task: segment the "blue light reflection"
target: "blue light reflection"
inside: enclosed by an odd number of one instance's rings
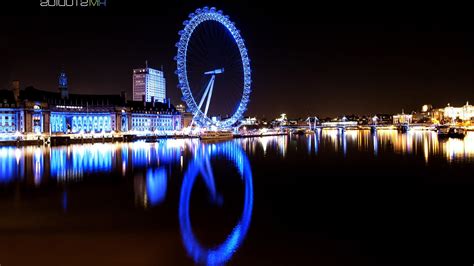
[[[163,168],[158,169],[148,169],[146,176],[146,187],[148,199],[150,204],[154,206],[164,201],[166,195],[167,185],[167,171]]]
[[[181,234],[184,246],[188,253],[196,263],[202,263],[211,265],[222,264],[229,260],[245,238],[250,224],[253,206],[253,196],[252,173],[249,161],[241,147],[234,142],[226,142],[200,146],[196,149],[195,156],[184,176],[181,192],[179,208],[179,215]],[[197,239],[192,230],[189,212],[190,195],[196,178],[199,174],[209,171],[207,163],[213,155],[226,158],[234,162],[242,178],[245,188],[245,195],[243,212],[239,221],[223,243],[213,248],[204,247]],[[209,192],[213,193],[214,188],[206,182]]]
[[[65,146],[53,147],[0,147],[0,183],[9,183],[15,180],[19,180],[28,179],[30,184],[40,185],[43,180],[54,180],[62,182],[77,181],[86,175],[108,173],[120,173],[124,176],[129,172],[138,169],[145,169],[151,167],[157,168],[161,165],[177,163],[181,162],[182,151],[186,148],[186,140],[168,140],[157,143],[147,143],[143,142],[116,144],[107,144],[101,143]],[[194,144],[190,140],[189,144]]]
[[[113,168],[113,160],[115,156],[115,146],[104,144],[95,144],[93,145],[74,146],[74,148],[68,147],[55,147],[51,148],[50,161],[51,166],[50,171],[51,177],[60,180],[82,177],[86,172],[87,174],[96,173],[111,172]]]
[[[375,156],[379,155],[378,154],[378,137],[376,131],[372,136],[373,147],[374,155]]]
[[[8,183],[12,181],[16,175],[17,163],[16,164],[15,148],[9,147],[0,147],[0,183]]]

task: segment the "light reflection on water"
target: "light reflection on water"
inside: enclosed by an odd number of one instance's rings
[[[392,153],[405,155],[418,154],[422,154],[424,159],[428,165],[430,158],[437,157],[445,158],[449,162],[459,161],[469,162],[474,161],[474,132],[469,132],[464,139],[453,138],[443,139],[438,139],[437,132],[427,131],[410,131],[406,133],[401,133],[394,130],[380,130],[373,134],[368,130],[350,130],[344,131],[328,129],[314,135],[307,135],[308,149],[309,154],[312,141],[316,147],[324,146],[333,148],[324,150],[327,154],[328,152],[341,153],[345,156],[349,153],[355,156],[358,154],[371,151],[375,157]]]
[[[184,172],[179,207],[179,220],[183,244],[189,256],[197,263],[213,264],[222,264],[228,261],[239,247],[245,238],[250,225],[253,206],[253,196],[252,172],[247,155],[237,142],[201,143],[195,140],[166,140],[155,143],[140,142],[123,144],[98,144],[57,147],[27,147],[23,148],[5,147],[0,147],[1,183],[6,184],[26,180],[27,184],[39,186],[50,181],[61,183],[70,183],[79,182],[87,175],[96,174],[95,178],[101,178],[104,174],[111,173],[126,176],[132,175],[136,202],[145,208],[159,205],[166,200],[170,174],[166,167],[173,165],[179,165]],[[207,247],[201,243],[192,230],[190,214],[191,194],[195,181],[199,175],[203,176],[210,198],[221,206],[223,199],[219,195],[211,162],[212,157],[230,160],[239,174],[244,188],[244,197],[242,214],[233,229],[217,247]],[[68,208],[68,190],[62,187],[61,206],[65,214]],[[190,159],[185,163],[185,158]]]
[[[138,169],[157,168],[163,165],[178,164],[183,171],[187,160],[184,156],[185,151],[192,155],[194,151],[200,144],[199,140],[193,139],[172,139],[154,143],[141,142],[118,144],[92,144],[56,147],[0,147],[0,183],[8,183],[18,179],[37,186],[45,179],[60,182],[78,181],[86,175],[105,173],[118,173],[124,176],[134,172]],[[262,154],[263,156],[274,155],[284,158],[294,149],[298,149],[298,145],[289,145],[296,139],[303,142],[307,154],[311,155],[340,154],[344,156],[356,156],[361,153],[370,153],[375,157],[381,156],[385,154],[399,154],[403,155],[420,154],[428,165],[431,157],[440,157],[449,162],[464,161],[474,161],[474,132],[469,132],[464,139],[456,139],[452,138],[440,140],[435,132],[427,131],[411,131],[407,133],[400,133],[395,130],[380,130],[373,134],[366,130],[349,130],[345,131],[333,130],[320,130],[313,134],[302,136],[288,136],[253,138],[234,140],[247,154],[252,155]],[[211,150],[213,145],[206,145]]]
[[[459,161],[472,161],[474,158],[474,132],[469,132],[464,139],[451,138],[447,139],[438,139],[436,132],[428,131],[411,131],[405,134],[399,133],[396,131],[377,131],[377,136],[380,140],[377,145],[384,147],[393,146],[393,150],[395,153],[408,154],[423,154],[426,163],[429,163],[430,158],[435,157],[444,157],[448,162]]]
[[[433,158],[442,159],[449,163],[466,162],[474,162],[474,132],[469,132],[465,139],[438,139],[436,132],[424,131],[411,131],[403,134],[393,130],[382,130],[372,133],[368,130],[319,130],[312,134],[297,136],[285,136],[239,139],[233,141],[213,143],[203,143],[196,139],[165,140],[154,143],[143,142],[116,144],[93,144],[58,147],[0,147],[0,184],[7,186],[15,182],[38,188],[47,183],[71,183],[80,182],[87,176],[98,178],[108,175],[113,176],[133,177],[133,186],[136,202],[145,208],[159,205],[166,201],[170,193],[171,165],[180,170],[180,201],[178,211],[182,241],[187,253],[196,263],[221,264],[229,260],[245,238],[251,221],[254,195],[252,180],[251,161],[257,157],[286,159],[301,156],[318,159],[319,156],[339,156],[339,160],[349,160],[360,155],[382,158],[387,155],[405,156],[416,155],[428,166],[433,163]],[[214,180],[211,158],[223,158],[231,162],[241,178],[245,193],[242,212],[239,219],[233,229],[221,243],[214,247],[204,247],[193,233],[189,215],[190,195],[197,177],[202,176],[205,185],[212,201],[219,201],[219,193]],[[66,189],[62,194],[62,209],[67,210],[69,197]]]

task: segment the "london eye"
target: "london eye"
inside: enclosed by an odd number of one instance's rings
[[[184,28],[179,31],[180,39],[176,44],[177,52],[175,58],[177,65],[178,86],[182,93],[182,99],[186,104],[189,112],[193,113],[193,123],[202,128],[213,128],[221,129],[230,128],[237,125],[247,108],[251,91],[251,76],[250,61],[244,40],[233,22],[222,11],[215,8],[203,7],[188,15],[189,19],[183,22]]]

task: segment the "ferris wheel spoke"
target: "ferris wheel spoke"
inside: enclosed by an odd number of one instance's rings
[[[242,59],[240,53],[236,53],[238,52],[234,53],[231,53],[233,54],[226,59],[226,64],[236,63],[240,63],[238,64],[242,65]]]
[[[200,59],[204,58],[207,52],[205,48],[200,43],[196,42],[193,42],[188,44],[188,52],[186,56],[190,56],[188,55],[194,56],[202,58]]]
[[[217,192],[215,184],[215,180],[212,167],[210,163],[210,160],[207,156],[204,162],[204,165],[202,165],[201,172],[203,175],[205,183],[211,195],[213,200],[216,200],[217,196]]]
[[[240,92],[235,91],[237,90],[232,90],[231,95],[232,93],[232,99],[236,99],[240,100],[241,96],[242,98],[242,93]],[[229,80],[229,83],[233,84],[234,86],[232,87],[236,88],[241,87],[241,85],[237,83],[239,82],[237,82],[232,80]],[[238,102],[240,101],[235,101]]]
[[[187,64],[193,65],[199,67],[205,67],[204,61],[205,63],[206,61],[206,53],[204,52],[199,51],[199,48],[193,48],[193,49],[190,49],[190,52],[187,59]],[[197,52],[193,52],[195,51],[193,50],[196,49]]]
[[[233,62],[229,62],[228,64],[224,65],[224,68],[229,70],[231,73],[235,73],[239,75],[242,80],[243,74],[243,70],[240,62],[235,61]]]
[[[198,63],[203,64],[205,57],[206,51],[203,50],[205,49],[201,47],[196,44],[192,43],[193,44],[188,45],[189,51],[187,55],[188,57],[192,57],[191,56],[196,58],[199,60],[195,60],[195,63]]]

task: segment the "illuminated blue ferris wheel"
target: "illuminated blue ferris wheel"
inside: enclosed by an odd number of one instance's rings
[[[181,90],[183,100],[186,104],[189,112],[193,113],[193,120],[198,126],[207,128],[211,127],[228,128],[235,126],[242,117],[247,107],[251,90],[251,76],[250,61],[244,41],[234,23],[222,11],[215,8],[203,7],[188,15],[190,19],[183,22],[184,28],[179,31],[180,39],[176,44],[177,52],[175,58],[177,65],[178,86]]]

